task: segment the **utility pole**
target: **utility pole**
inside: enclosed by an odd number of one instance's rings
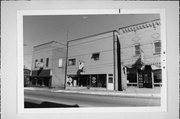
[[[68,43],[69,30],[67,30],[67,38],[66,51],[66,57],[65,70],[65,76],[64,89],[66,89],[67,81],[67,73],[68,59],[68,49],[69,41]]]

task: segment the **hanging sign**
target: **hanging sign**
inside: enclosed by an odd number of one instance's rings
[[[38,68],[42,68],[44,64],[42,63],[44,62],[36,62],[36,67]]]

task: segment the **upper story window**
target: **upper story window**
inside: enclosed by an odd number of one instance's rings
[[[154,53],[156,54],[160,54],[161,52],[161,42],[159,41],[155,41],[154,44]]]
[[[63,60],[64,59],[60,58],[59,59],[58,67],[62,67],[63,65]]]
[[[46,67],[50,66],[49,65],[49,58],[46,58]]]
[[[72,59],[68,59],[68,66],[71,66],[76,65],[76,59],[74,58]]]
[[[40,60],[42,64],[43,60],[43,59]]]
[[[91,59],[98,60],[99,60],[100,53],[93,53],[91,57]]]
[[[141,44],[135,44],[134,46],[135,52],[135,56],[139,56],[141,52],[140,45]]]
[[[34,67],[37,68],[36,63],[37,65],[38,60],[36,58],[35,62]]]

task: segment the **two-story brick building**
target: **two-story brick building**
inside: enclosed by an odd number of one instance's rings
[[[119,34],[119,39],[121,43],[121,64],[125,71],[125,73],[127,77],[127,85],[132,85],[142,87],[150,87],[157,86],[161,85],[162,80],[161,71],[161,42],[160,25],[160,21],[161,20],[157,19],[155,20],[125,27],[119,29],[120,35]]]
[[[118,32],[116,31],[110,31],[104,33],[96,34],[89,36],[77,39],[72,40],[68,42],[68,56],[67,77],[67,82],[69,82],[68,88],[69,87],[84,87],[95,88],[113,90],[122,90],[121,77],[117,75],[116,76],[117,68],[117,59],[115,55],[117,55],[117,48],[115,48],[116,43],[118,36]]]
[[[32,66],[32,70],[31,81],[34,86],[39,86],[56,87],[64,87],[65,71],[66,52],[66,46],[63,45],[58,43],[58,42],[53,41],[44,44],[38,45],[33,48],[33,55]]]

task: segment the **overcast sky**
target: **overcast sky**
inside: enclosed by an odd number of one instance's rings
[[[144,22],[149,21],[160,18],[160,16],[156,14],[130,14],[128,15],[122,14],[120,15],[82,15],[84,16],[76,15],[68,15],[48,16],[24,16],[23,21],[23,27],[24,47],[24,63],[27,68],[31,69],[32,56],[33,50],[33,46],[34,46],[51,41],[57,41],[62,43],[66,43],[67,37],[67,31],[68,33],[68,40],[70,40],[99,33],[111,30],[113,30],[126,26]]]

